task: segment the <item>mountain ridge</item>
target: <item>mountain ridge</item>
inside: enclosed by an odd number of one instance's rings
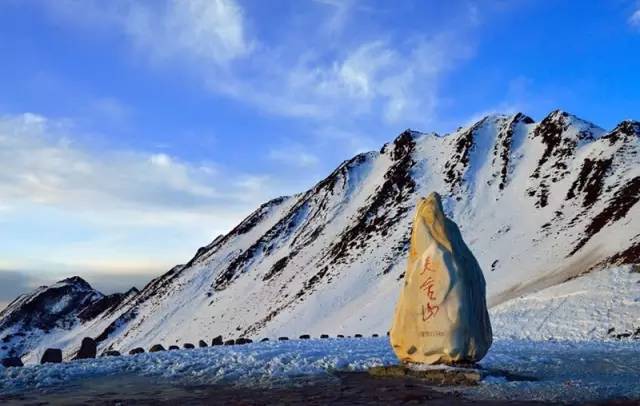
[[[379,150],[360,154],[341,163],[332,173],[305,192],[276,198],[264,203],[227,234],[198,249],[193,258],[158,277],[110,314],[103,313],[84,325],[82,333],[97,337],[105,349],[163,342],[192,341],[204,335],[246,336],[347,331],[385,331],[403,274],[411,220],[416,198],[434,190],[447,197],[444,202],[446,213],[455,220],[486,274],[489,302],[494,305],[514,297],[560,283],[582,273],[611,264],[639,262],[640,234],[635,233],[640,195],[640,122],[625,119],[609,132],[564,111],[555,110],[538,122],[524,114],[492,115],[445,135],[406,130]]]

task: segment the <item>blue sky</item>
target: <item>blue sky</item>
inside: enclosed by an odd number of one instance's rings
[[[197,248],[226,231],[266,199],[307,189],[342,161],[361,151],[376,149],[406,128],[445,133],[492,112],[522,111],[537,119],[560,107],[609,129],[625,118],[640,118],[640,3],[635,1],[339,1],[227,0],[139,1],[3,0],[0,5],[0,279],[8,282],[0,293],[0,302],[31,286],[78,273],[105,291],[143,282],[191,256]]]

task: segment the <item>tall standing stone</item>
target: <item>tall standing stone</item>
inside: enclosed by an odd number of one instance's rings
[[[398,301],[390,334],[390,340],[394,351],[400,360],[407,363],[436,364],[443,363],[448,364],[475,363],[484,357],[492,343],[492,331],[486,305],[484,276],[477,261],[463,240],[457,225],[444,215],[440,195],[432,193],[426,198],[421,199],[418,205],[413,225],[407,269],[405,273],[405,282]]]

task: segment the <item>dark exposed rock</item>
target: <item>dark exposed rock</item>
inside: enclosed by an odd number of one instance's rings
[[[230,339],[224,342],[225,347],[226,346],[230,345],[234,345],[235,344],[235,340],[234,339]]]
[[[129,354],[132,355],[143,353],[146,351],[142,348],[140,346],[129,351]]]
[[[590,239],[607,225],[613,223],[626,216],[628,212],[640,199],[640,177],[635,177],[626,184],[618,189],[615,193],[613,199],[607,202],[606,207],[598,214],[594,216],[590,224],[586,227],[583,238],[579,241],[569,255],[573,255],[585,245]]]
[[[149,352],[158,352],[165,351],[165,348],[160,344],[154,344],[149,350]]]
[[[640,242],[636,242],[638,243],[633,244],[628,248],[623,251],[616,254],[610,258],[608,262],[615,265],[620,265],[633,264],[632,272],[640,272],[640,263]]]
[[[205,341],[201,340],[200,339],[198,344],[200,348],[203,348],[207,347],[207,343]]]
[[[320,338],[322,339],[326,339],[329,338],[329,335],[325,334],[321,334]]]
[[[212,344],[210,345],[215,346],[222,345],[224,344],[223,337],[220,335],[219,335],[212,340]]]
[[[534,123],[533,119],[521,113],[516,113],[501,129],[498,134],[495,145],[494,144],[492,165],[498,170],[498,173],[493,175],[499,177],[499,181],[498,186],[499,190],[503,190],[508,182],[508,175],[510,167],[510,161],[512,150],[513,136],[517,126],[521,124],[530,124]]]
[[[40,364],[50,363],[61,363],[62,361],[62,350],[60,349],[49,348],[47,349],[46,349],[41,358]]]
[[[179,350],[180,349],[179,346],[175,345],[170,345],[168,348],[169,351]]]
[[[194,344],[190,343],[184,343],[183,346],[184,349],[193,349],[195,348]]]
[[[82,340],[80,348],[77,354],[73,359],[82,359],[95,358],[97,353],[97,346],[95,340],[89,337],[86,337]]]
[[[106,351],[101,354],[101,357],[108,357],[121,356],[121,354],[119,351],[113,350],[108,350],[110,351]]]
[[[604,179],[612,164],[612,158],[600,160],[594,160],[586,158],[576,179],[572,184],[567,194],[566,200],[573,199],[579,193],[584,194],[583,203],[583,207],[590,207],[599,199],[602,191]]]
[[[266,338],[263,338],[259,341],[261,342],[265,342],[269,341],[269,338],[265,337]]]
[[[3,358],[1,362],[3,367],[7,368],[12,367],[21,367],[24,365],[19,357],[6,357],[8,358]]]
[[[373,336],[371,337],[375,338],[379,337],[379,335],[375,333],[371,335]]]
[[[310,339],[310,335],[306,334],[302,334],[304,335],[300,335],[299,338],[300,339]]]
[[[355,334],[354,337],[357,338],[362,338],[362,335],[360,334]]]
[[[252,343],[252,339],[242,338],[243,337],[236,339],[235,344],[240,345],[242,345]]]
[[[344,338],[344,335],[340,334],[339,335],[338,333],[337,338]]]
[[[282,336],[284,337],[279,337],[278,340],[281,341],[285,341],[289,340],[288,337],[286,337]]]
[[[124,293],[115,293],[101,298],[87,306],[78,314],[78,318],[84,322],[91,320],[103,313],[114,310],[116,308],[126,299],[131,297],[140,292],[135,287]]]
[[[18,323],[24,329],[37,329],[48,331],[55,328],[70,329],[78,322],[76,316],[93,303],[101,298],[102,294],[95,290],[85,281],[81,278],[76,276],[62,280],[49,287],[42,287],[30,294],[21,296],[10,304],[2,312],[2,318],[0,318],[0,332]]]

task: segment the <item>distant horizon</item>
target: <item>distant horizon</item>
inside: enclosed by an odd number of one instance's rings
[[[0,47],[5,57],[0,69],[0,157],[4,168],[0,178],[0,308],[32,288],[77,274],[107,295],[154,278],[192,257],[197,249],[227,231],[269,198],[303,192],[331,172],[340,162],[364,151],[376,150],[405,129],[448,134],[488,114],[523,112],[538,121],[558,108],[611,131],[622,120],[640,120],[640,52],[640,5],[637,1],[564,3],[516,2],[466,2],[409,1],[398,4],[383,1],[333,0],[253,2],[243,0],[134,2],[46,1],[5,2],[0,5]]]

